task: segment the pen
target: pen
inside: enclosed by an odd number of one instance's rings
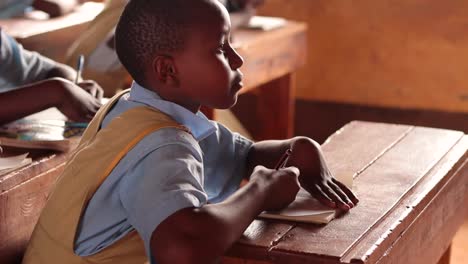
[[[84,55],[80,54],[82,55],[79,55],[77,63],[77,72],[75,80],[75,84],[77,84],[79,80],[79,79],[81,76],[84,64]]]
[[[71,128],[88,128],[86,127],[90,124],[89,123],[83,122],[72,122],[66,121],[65,124],[66,127]]]
[[[292,152],[292,151],[289,147],[284,154],[282,156],[278,162],[275,167],[275,170],[280,170],[278,169],[284,168],[287,163],[288,160]]]

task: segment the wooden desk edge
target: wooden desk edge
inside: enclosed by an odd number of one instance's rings
[[[384,253],[408,230],[411,223],[417,221],[419,216],[428,208],[433,206],[434,198],[440,195],[453,181],[460,180],[454,177],[465,177],[468,181],[468,135],[464,135],[456,145],[418,182],[416,186],[403,197],[385,219],[376,225],[375,228],[365,235],[359,242],[362,246],[352,247],[342,256],[343,263],[371,263],[381,258]],[[368,245],[373,244],[374,246],[366,248],[362,247],[363,244]],[[374,239],[377,235],[372,236],[372,233],[378,234],[379,240]],[[468,210],[460,217],[463,220]],[[468,193],[465,193],[465,200],[468,199]],[[462,221],[458,223],[461,225]]]
[[[46,154],[33,161],[32,163],[26,166],[14,171],[0,176],[0,195],[1,195],[25,183],[50,171],[63,166],[65,164],[75,148],[76,148],[79,142],[80,138],[79,137],[75,137],[70,139],[71,151],[64,153],[60,152],[56,152],[50,151],[49,154]],[[24,152],[28,152],[25,149]]]

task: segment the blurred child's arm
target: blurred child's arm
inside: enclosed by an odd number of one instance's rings
[[[56,107],[70,119],[76,121],[90,121],[100,106],[100,101],[80,87],[64,79],[56,78],[46,80],[30,84],[11,91],[5,92],[0,94],[0,124],[4,124],[51,107]]]
[[[302,187],[324,204],[333,208],[339,208],[343,210],[348,210],[358,203],[358,199],[345,185],[334,179],[332,174],[328,168],[319,144],[311,139],[306,137],[296,137],[288,140],[279,140],[263,141],[255,143],[252,147],[248,157],[248,168],[252,169],[255,166],[260,164],[269,168],[273,168],[280,157],[288,148],[292,148],[292,154],[287,164],[289,166],[294,166],[300,169],[301,175],[299,179]]]
[[[77,73],[75,70],[67,65],[54,61],[41,55],[36,52],[32,52],[24,49],[15,39],[7,35],[0,29],[0,61],[3,61],[0,65],[0,73],[9,80],[15,80],[7,85],[12,86],[16,86],[25,85],[42,81],[51,78],[57,77],[72,81],[76,79]],[[94,93],[99,100],[102,95],[103,91],[101,87],[95,83],[86,80],[86,84],[83,88],[92,94]],[[79,78],[79,82],[82,82],[81,78]]]
[[[272,170],[259,166],[254,171],[248,184],[221,203],[215,204],[208,204],[200,208],[186,208],[179,211],[170,216],[157,226],[151,237],[151,250],[157,264],[174,263],[212,263],[236,242],[256,216],[265,210],[274,210],[284,207],[294,200],[299,188],[298,175],[300,171],[292,167],[279,170]]]
[[[77,71],[67,65],[61,63],[55,62],[55,66],[47,72],[46,79],[53,78],[62,78],[73,82],[76,79]],[[104,93],[102,87],[93,80],[82,80],[81,76],[78,77],[79,82],[79,86],[89,93],[94,97],[101,101]]]
[[[77,73],[74,69],[67,65],[60,63],[54,61],[54,67],[49,70],[46,75],[46,78],[50,78],[57,77],[66,79],[70,81],[74,81]]]

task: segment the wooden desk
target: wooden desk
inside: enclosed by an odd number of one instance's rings
[[[105,4],[101,3],[87,2],[71,13],[60,17],[49,19],[16,18],[10,19],[0,20],[0,26],[3,30],[16,39],[27,49],[36,51],[42,54],[58,61],[63,61],[66,51],[79,34],[84,30],[90,21],[92,21],[102,10]]]
[[[19,263],[31,235],[34,227],[44,206],[52,186],[59,175],[63,170],[66,161],[70,153],[56,153],[48,151],[29,151],[30,155],[33,159],[33,163],[16,171],[4,175],[0,175],[0,263]],[[5,152],[9,152],[13,154],[11,149],[4,148]],[[76,144],[77,140],[73,143]]]
[[[300,224],[278,221],[255,220],[246,231],[241,239],[228,253],[231,257],[227,257],[221,262],[226,264],[307,263],[325,264],[352,263],[405,263],[410,264],[421,263],[448,263],[452,237],[463,222],[468,211],[468,136],[455,131],[396,125],[360,122],[351,122],[333,136],[322,146],[333,172],[337,175],[354,174],[354,189],[360,199],[360,204],[349,213],[325,226]]]
[[[399,263],[435,263],[448,250],[452,238],[468,211],[468,136],[455,131],[396,125],[361,122],[352,122],[336,133],[324,144],[323,149],[333,172],[337,175],[354,174],[354,188],[360,199],[360,204],[348,214],[324,226],[300,224],[269,220],[255,220],[246,231],[241,239],[228,253],[229,257],[224,258],[222,262],[227,264],[242,263],[254,264],[277,263]],[[51,187],[62,170],[68,154],[36,153],[33,164],[15,172],[0,176],[0,258],[3,263],[18,263],[45,202]]]
[[[242,30],[236,30],[233,34],[233,44],[236,49],[244,59],[244,64],[241,70],[245,74],[244,83],[244,87],[239,93],[251,92],[256,93],[258,99],[257,106],[253,113],[260,119],[258,122],[262,124],[260,132],[252,136],[257,140],[268,139],[282,139],[294,136],[295,92],[295,71],[301,66],[305,64],[307,40],[306,36],[307,26],[303,23],[289,21],[285,27],[270,31]],[[207,115],[213,117],[212,111],[208,110]]]

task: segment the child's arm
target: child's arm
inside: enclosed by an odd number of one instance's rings
[[[37,53],[26,50],[11,37],[0,30],[0,61],[3,61],[0,65],[0,73],[2,73],[2,77],[8,80],[14,80],[10,85],[14,86],[27,85],[24,87],[35,87],[38,82],[46,80],[50,78],[57,77],[72,81],[76,79],[77,72],[72,68],[66,65],[47,58]],[[100,100],[102,97],[103,91],[101,87],[92,81],[88,81],[82,82],[81,77],[78,79],[81,87]],[[65,85],[70,87],[70,84]]]
[[[62,78],[72,82],[76,80],[77,71],[67,65],[60,63],[54,61],[55,64],[53,68],[47,72],[46,79],[55,78]],[[83,80],[80,75],[78,78],[79,86],[100,101],[103,97],[104,92],[101,86],[92,80]]]
[[[308,191],[315,197],[324,204],[333,208],[337,207],[343,210],[348,210],[358,203],[358,199],[345,185],[334,179],[332,174],[328,168],[319,144],[307,137],[296,137],[288,140],[279,140],[263,141],[255,143],[252,147],[248,157],[248,166],[250,169],[260,164],[270,168],[274,167],[275,163],[288,148],[292,148],[292,154],[287,164],[299,168],[301,175],[299,179],[302,187]]]
[[[46,109],[52,107],[56,107],[70,119],[76,121],[90,121],[101,105],[98,99],[94,96],[87,92],[82,88],[67,80],[59,78],[54,78],[30,84],[14,90],[0,94],[0,125]],[[89,88],[89,83],[80,84]]]
[[[284,207],[294,200],[299,188],[298,176],[300,171],[292,167],[275,171],[260,166],[255,168],[250,181],[229,198],[221,203],[206,205],[200,208],[185,208],[175,213],[158,225],[151,238],[151,250],[157,264],[172,263],[212,263],[228,249],[241,235],[258,214],[265,210],[272,210]]]

